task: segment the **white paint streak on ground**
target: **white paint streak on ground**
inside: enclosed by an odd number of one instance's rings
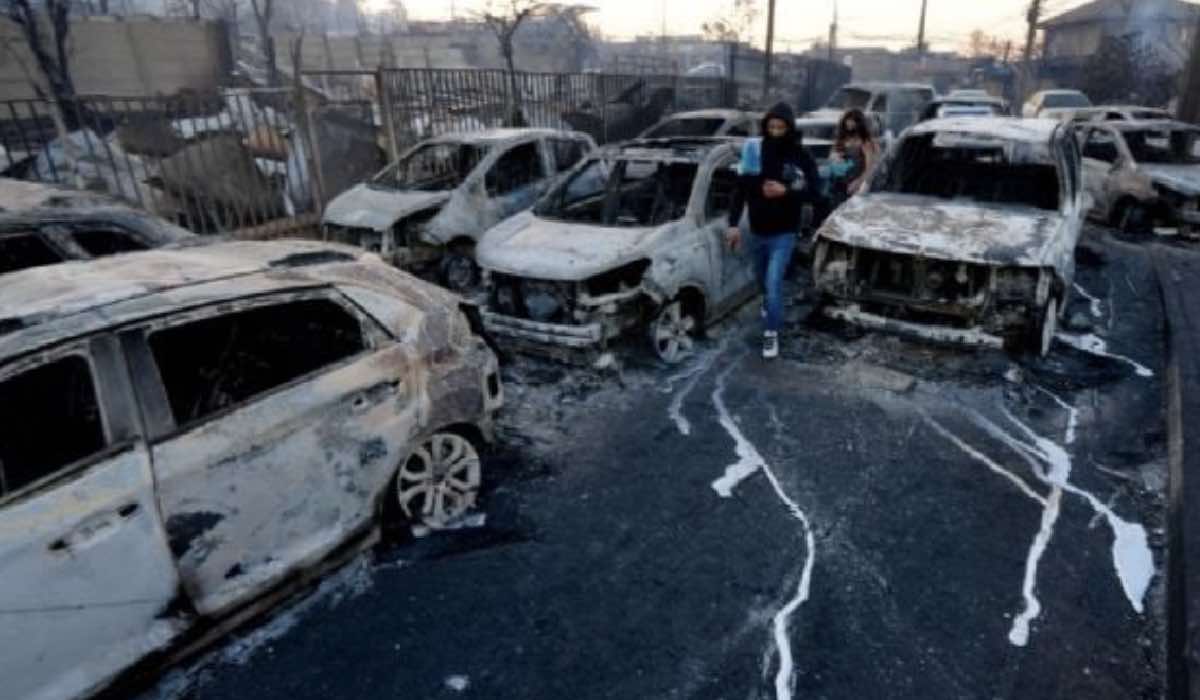
[[[1091,294],[1083,287],[1079,284],[1075,282],[1074,288],[1080,295],[1089,300],[1090,304],[1090,310],[1093,317],[1098,319],[1102,317],[1101,300],[1097,297]]]
[[[1113,533],[1112,555],[1114,568],[1123,590],[1133,609],[1140,614],[1144,611],[1144,598],[1155,571],[1153,558],[1144,526],[1124,520],[1117,516],[1110,506],[1102,502],[1096,496],[1069,483],[1070,465],[1069,457],[1061,448],[1035,433],[1028,426],[1006,411],[1004,415],[1036,444],[1052,467],[1047,477],[1050,483],[1087,501],[1096,513],[1105,519]],[[1015,449],[1030,450],[1029,446],[1010,436],[1007,441],[997,433],[998,438],[1005,441]],[[1055,461],[1066,458],[1066,469],[1055,468]],[[996,427],[1000,434],[1008,434]]]
[[[703,376],[710,370],[718,356],[726,349],[724,342],[718,350],[705,354],[696,365],[668,380],[669,385],[678,380],[686,378],[687,382],[684,386],[673,398],[668,409],[669,415],[682,435],[691,436],[691,424],[682,411],[683,404]]]
[[[993,460],[979,451],[951,432],[930,416],[925,411],[920,410],[927,424],[943,437],[952,443],[965,453],[986,466],[992,471],[1013,483],[1020,491],[1033,500],[1045,506],[1047,502],[1046,498],[1039,494],[1020,477],[1001,466]]]
[[[1064,438],[1066,445],[1072,445],[1076,441],[1079,413],[1078,409],[1052,392],[1038,385],[1037,389],[1049,397],[1062,408],[1068,412],[1068,418],[1066,432]]]
[[[717,385],[712,394],[712,402],[717,409],[720,424],[735,442],[735,452],[739,460],[727,467],[723,475],[712,483],[712,488],[723,498],[730,498],[733,491],[739,483],[767,465],[755,447],[744,435],[732,417],[723,399],[727,377],[739,362],[734,362],[718,376]]]
[[[777,496],[782,501],[793,518],[800,522],[805,542],[806,556],[796,594],[772,617],[773,637],[779,654],[780,664],[774,680],[776,700],[791,700],[793,695],[795,662],[788,633],[789,622],[796,611],[810,596],[812,572],[815,561],[815,538],[807,516],[794,500],[787,495],[775,474],[754,445],[744,435],[733,419],[724,400],[727,378],[740,362],[740,357],[719,375],[711,398],[718,412],[720,424],[734,441],[738,462],[727,468],[725,474],[711,485],[721,497],[728,498],[739,483],[759,469],[763,471]]]
[[[1056,339],[1089,354],[1116,359],[1133,367],[1137,375],[1143,377],[1154,377],[1154,371],[1127,357],[1110,353],[1107,347],[1107,342],[1095,334],[1079,335],[1061,332],[1056,335]]]
[[[468,676],[462,675],[453,675],[445,678],[445,684],[448,689],[461,693],[465,691],[470,685],[470,680]]]

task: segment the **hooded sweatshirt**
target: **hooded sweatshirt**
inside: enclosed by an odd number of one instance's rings
[[[728,220],[731,227],[739,225],[744,205],[748,208],[752,232],[760,237],[797,233],[800,227],[803,202],[815,197],[820,188],[819,174],[814,160],[802,146],[801,138],[795,131],[794,111],[785,103],[780,103],[769,110],[762,122],[762,139],[748,139],[743,147],[738,188],[735,192]],[[766,180],[773,180],[790,187],[783,197],[768,200],[761,191]],[[768,135],[766,125],[772,119],[780,119],[788,125],[788,131],[782,138],[774,139]],[[803,186],[796,190],[791,187],[803,175]]]

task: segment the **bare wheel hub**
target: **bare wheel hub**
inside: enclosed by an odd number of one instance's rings
[[[478,453],[469,440],[453,433],[437,433],[419,447],[399,470],[396,483],[396,495],[400,506],[406,517],[433,529],[440,529],[462,516],[474,506],[481,482],[481,463]]]
[[[692,350],[694,343],[692,336],[696,328],[696,320],[692,315],[685,312],[680,301],[675,300],[662,309],[652,324],[651,339],[658,357],[668,363],[678,362]]]

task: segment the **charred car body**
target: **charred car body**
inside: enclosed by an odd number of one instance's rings
[[[484,235],[477,253],[486,281],[485,326],[497,336],[527,349],[577,352],[602,349],[627,332],[645,331],[655,353],[664,361],[675,362],[687,353],[704,322],[728,312],[756,292],[749,256],[729,251],[723,241],[724,223],[737,183],[738,142],[704,139],[636,142],[606,149],[586,160],[531,210],[504,222]]]
[[[814,279],[827,315],[867,326],[955,342],[1016,347],[1043,354],[1049,350],[1074,274],[1074,255],[1087,198],[1083,195],[1077,146],[1066,125],[1047,120],[963,118],[929,121],[912,128],[884,160],[864,193],[847,201],[818,232],[814,258]]]
[[[27,270],[0,278],[0,416],[6,435],[0,443],[0,609],[16,613],[0,624],[0,664],[8,699],[76,698],[96,692],[145,656],[197,643],[193,636],[249,614],[332,555],[372,540],[383,520],[442,526],[472,507],[480,479],[479,444],[490,436],[492,415],[503,400],[496,361],[454,296],[351,248],[325,244],[241,242],[134,254]]]
[[[446,135],[420,143],[371,179],[339,195],[328,205],[322,219],[327,239],[359,246],[406,270],[434,276],[442,283],[458,292],[474,287],[478,274],[473,251],[480,235],[490,227],[530,206],[560,177],[596,146],[586,134],[542,129],[500,129],[482,132]]]
[[[1095,204],[1090,213],[1093,217],[1111,224],[1128,233],[1143,234],[1153,232],[1200,237],[1200,128],[1180,122],[1166,121],[1114,121],[1079,125],[1076,130],[1082,147],[1084,183]]]
[[[727,109],[714,109],[684,112],[671,115],[644,131],[638,138],[640,140],[678,138],[694,138],[717,137],[743,138],[758,135],[763,114]]]

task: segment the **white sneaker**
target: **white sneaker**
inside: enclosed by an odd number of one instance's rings
[[[778,357],[779,351],[778,332],[766,331],[763,337],[763,359],[774,359]]]

